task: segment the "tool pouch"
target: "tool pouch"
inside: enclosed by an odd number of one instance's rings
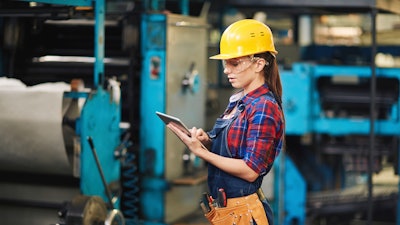
[[[253,195],[245,197],[228,199],[227,207],[213,207],[210,212],[206,213],[205,216],[211,224],[216,225],[245,225],[256,224],[252,221],[255,221],[257,225],[268,225],[268,221],[262,204],[257,195]]]

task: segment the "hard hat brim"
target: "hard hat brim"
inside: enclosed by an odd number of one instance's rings
[[[209,59],[223,60],[235,58],[242,57],[246,55],[237,54],[239,55],[225,54],[216,54],[218,55],[210,56]],[[273,54],[272,55],[276,56],[279,53],[276,51],[269,51]],[[249,54],[252,55],[257,54],[259,53],[255,53],[253,54]]]
[[[232,58],[236,58],[231,56],[233,55],[219,54],[218,54],[210,57],[208,58],[210,59],[223,60]]]

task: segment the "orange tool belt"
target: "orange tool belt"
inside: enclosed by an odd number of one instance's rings
[[[242,197],[232,198],[227,199],[227,203],[226,207],[215,207],[210,205],[211,209],[205,216],[211,224],[216,225],[253,225],[255,220],[257,225],[269,225],[268,221],[262,202],[261,202],[258,194],[256,193],[250,195]]]

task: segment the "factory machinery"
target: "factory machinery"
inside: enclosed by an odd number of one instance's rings
[[[368,173],[379,174],[387,165],[391,165],[389,177],[395,177],[398,168],[399,132],[399,91],[400,69],[396,68],[376,68],[376,113],[374,145],[372,152],[372,165],[369,164],[369,147],[371,143],[369,114],[371,98],[369,94],[371,81],[371,70],[369,66],[354,66],[344,65],[338,66],[301,63],[295,63],[292,70],[282,72],[282,81],[286,90],[284,100],[286,107],[287,135],[287,152],[283,158],[291,162],[286,162],[287,168],[281,168],[284,164],[277,164],[278,172],[284,172],[282,190],[284,197],[284,210],[276,211],[288,214],[276,216],[282,219],[282,224],[303,223],[323,220],[329,224],[345,224],[355,219],[362,219],[366,220],[369,204],[373,204],[375,221],[395,222],[397,213],[398,183],[394,180],[387,179],[387,183],[373,184],[373,194],[369,197],[368,184]]]
[[[164,123],[156,116],[155,111],[164,112],[180,118],[188,127],[205,127],[205,116],[207,81],[206,71],[207,65],[207,52],[208,28],[207,19],[204,13],[197,17],[191,17],[183,15],[147,14],[142,16],[142,39],[141,47],[143,58],[142,64],[140,114],[141,124],[140,171],[142,175],[141,203],[142,215],[147,224],[170,224],[200,209],[199,204],[200,194],[206,190],[206,181],[205,164],[191,153],[175,135],[166,128]],[[207,10],[206,4],[203,13]]]
[[[120,181],[123,152],[126,148],[121,137],[124,131],[121,120],[120,88],[117,80],[110,78],[106,79],[104,75],[104,14],[105,2],[101,0],[91,1],[37,1],[39,7],[27,7],[14,11],[3,8],[8,2],[2,2],[1,27],[4,32],[1,56],[2,62],[0,93],[1,144],[0,157],[1,171],[0,192],[1,224],[42,224],[125,224],[125,219],[120,209],[121,193]],[[54,79],[44,83],[46,71],[40,71],[63,61],[58,59],[54,60],[56,52],[35,55],[30,59],[14,57],[18,48],[25,47],[27,56],[31,50],[41,46],[28,47],[35,35],[30,38],[27,33],[36,31],[30,25],[43,26],[44,22],[50,18],[56,20],[66,20],[72,15],[71,6],[95,7],[92,26],[91,47],[90,63],[85,63],[84,58],[69,64],[64,70],[77,68],[75,63],[85,64],[82,68],[90,66],[91,80],[75,71],[74,78],[63,82],[54,71],[47,71],[48,75],[52,73]],[[40,7],[42,2],[58,5],[53,7]],[[34,3],[21,1],[12,3],[22,6]],[[24,75],[28,76],[33,74],[37,75],[25,79]],[[43,27],[36,27],[38,32]],[[24,69],[27,74],[21,74]],[[54,36],[51,32],[46,35]],[[18,62],[12,60],[22,59]]]
[[[188,126],[207,127],[206,113],[216,108],[208,107],[208,47],[207,3],[201,3],[199,16],[190,16],[187,1],[180,1],[181,13],[162,13],[164,8],[159,1],[144,1],[142,9],[127,1],[77,0],[73,1],[41,0],[44,6],[0,9],[1,28],[4,32],[0,69],[4,77],[20,79],[29,86],[13,84],[19,88],[1,88],[1,148],[0,167],[2,175],[0,201],[2,224],[136,224],[159,225],[172,224],[200,209],[198,203],[202,192],[206,190],[206,176],[205,163],[191,154],[185,147],[165,126],[154,112],[159,111],[180,117]],[[302,54],[298,61],[281,69],[287,127],[286,152],[279,156],[270,174],[266,177],[263,187],[274,208],[275,224],[348,224],[355,218],[366,219],[371,205],[374,218],[398,223],[398,183],[370,185],[369,178],[374,174],[380,174],[390,163],[393,175],[398,173],[399,132],[399,90],[400,68],[379,68],[370,64],[374,47],[336,47],[311,45],[302,48]],[[322,8],[319,1],[303,1],[303,8],[280,1],[230,1],[220,3],[233,6],[277,9],[299,14]],[[365,11],[384,8],[378,1],[353,1],[351,8],[343,1],[323,4],[322,11],[327,13],[331,8],[352,10],[361,9]],[[356,54],[366,63],[354,66],[353,61],[332,65],[317,59],[335,59],[339,51],[343,56]],[[50,92],[42,86],[45,81],[57,84]],[[376,49],[396,55],[397,47]],[[278,45],[279,59],[286,53]],[[12,79],[4,79],[8,82],[17,82]]]
[[[189,126],[203,126],[205,118],[206,71],[208,28],[206,14],[209,4],[202,6],[198,16],[189,16],[188,2],[179,5],[181,13],[162,13],[156,1],[142,3],[149,13],[145,13],[131,1],[99,1],[83,0],[73,1],[42,0],[34,2],[20,1],[7,1],[0,4],[1,26],[4,33],[0,67],[5,83],[1,89],[1,110],[2,127],[1,169],[3,177],[0,196],[2,224],[47,224],[170,224],[198,210],[199,197],[206,187],[205,163],[191,155],[180,141],[170,133],[154,112],[159,111],[178,116]]]

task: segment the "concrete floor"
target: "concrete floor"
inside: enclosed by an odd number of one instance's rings
[[[199,206],[199,210],[188,216],[182,219],[177,222],[172,224],[173,225],[208,225],[210,224],[206,218],[204,216]]]

